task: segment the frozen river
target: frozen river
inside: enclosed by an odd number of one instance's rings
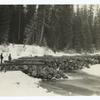
[[[87,96],[96,95],[100,95],[100,77],[87,74],[87,73],[80,71],[76,71],[78,72],[72,73],[69,75],[72,77],[74,77],[68,80],[58,80],[48,81],[44,81],[40,82],[40,86],[41,86],[46,89],[49,91],[47,92],[53,91],[55,93],[62,95],[67,95],[67,96],[69,95],[74,96],[74,95],[78,96],[82,95],[80,96]]]

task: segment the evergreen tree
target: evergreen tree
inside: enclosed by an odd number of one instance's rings
[[[97,12],[94,19],[94,32],[93,30],[94,34],[94,40],[95,48],[98,50],[100,50],[100,9],[98,5],[96,10]]]
[[[68,5],[67,6],[63,5],[64,6],[55,5],[53,6],[51,6],[49,10],[49,18],[48,22],[49,22],[48,26],[46,30],[48,37],[47,35],[48,40],[47,40],[49,45],[54,51],[58,49],[58,50],[61,49],[59,50],[66,48],[64,47],[70,48],[72,43],[72,38],[71,40],[72,36],[72,13],[73,9],[72,6]]]
[[[37,17],[37,10],[35,5],[34,9],[31,9],[31,13],[34,13],[31,17],[31,20],[30,18],[28,22],[30,23],[26,23],[25,32],[24,30],[24,34],[25,38],[24,36],[24,42],[23,40],[24,44],[31,44],[35,43],[35,32],[34,32],[36,29],[35,30],[36,26],[34,26],[38,24],[34,22],[37,22],[35,20]],[[33,7],[32,6],[32,8],[33,8]],[[33,11],[34,12],[32,12],[32,11]],[[27,15],[28,15],[28,14],[27,13]],[[26,19],[27,19],[27,18],[26,17]]]
[[[75,14],[74,12],[73,23],[73,49],[74,49],[78,52],[80,52],[82,48],[82,43],[81,45],[82,41],[82,37],[81,30],[82,26],[81,17],[81,12],[78,4],[77,6],[76,9],[77,7]]]
[[[92,46],[92,35],[90,27],[88,18],[88,14],[87,5],[86,5],[84,6],[83,7],[81,16],[82,20],[82,29],[83,41],[82,45],[84,50],[89,51],[87,50],[91,50]]]
[[[9,26],[10,20],[9,22],[10,17],[10,13],[9,6],[5,6],[1,5],[0,8],[0,43],[8,42],[8,38]]]
[[[26,13],[26,25],[30,23],[30,21],[34,15],[36,7],[36,5],[28,5],[25,7]]]
[[[18,6],[14,5],[12,6],[10,6],[11,14],[10,25],[9,38],[9,42],[16,43],[23,43],[23,37],[24,39],[23,34],[24,36],[23,32],[24,34],[25,22],[25,18],[24,7],[21,5],[16,5]]]
[[[73,41],[72,42],[73,36],[72,24],[73,22],[72,23],[73,17],[73,6],[71,5],[66,5],[64,6],[63,4],[61,13],[60,17],[61,15],[60,22],[60,49],[64,49],[64,48],[68,49],[72,49]]]
[[[46,21],[45,23],[46,15],[46,6],[40,5],[39,6],[35,8],[35,12],[29,24],[27,24],[27,26],[25,30],[26,38],[25,39],[25,43],[31,44],[35,44],[40,45],[47,44],[43,42],[46,42],[44,34],[45,33],[45,29]]]

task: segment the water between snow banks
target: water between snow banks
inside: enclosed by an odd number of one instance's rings
[[[84,96],[99,95],[100,97],[100,77],[87,74],[87,73],[80,71],[78,71],[74,73],[70,73],[69,76],[72,77],[68,80],[69,79],[63,80],[59,80],[45,81],[41,81],[38,79],[32,78],[34,77],[29,77],[29,76],[19,71],[13,71],[9,72],[9,71],[5,73],[4,72],[0,73],[0,95],[3,96],[42,96],[40,95],[45,96],[49,95],[55,96],[59,95],[66,96]]]
[[[96,74],[96,76],[95,76],[96,70],[98,73],[98,69],[100,69],[100,65],[99,64],[97,65],[90,66],[92,67],[89,69],[85,69],[82,71],[77,71],[74,73],[69,73],[69,77],[70,76],[68,80],[58,80],[48,81],[44,81],[40,82],[40,86],[47,89],[49,91],[47,92],[53,91],[55,93],[66,96],[71,95],[69,96],[74,96],[74,95],[78,96],[82,95],[80,96],[87,96],[96,95],[100,96],[100,73]],[[94,70],[95,72],[95,73],[93,73],[93,69],[96,69]]]

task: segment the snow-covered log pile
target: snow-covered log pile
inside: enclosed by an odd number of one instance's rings
[[[6,70],[20,70],[29,75],[33,77],[35,77],[43,79],[49,79],[47,80],[54,79],[67,78],[67,76],[63,73],[72,72],[75,70],[83,69],[85,67],[89,68],[90,65],[99,64],[100,62],[100,56],[98,55],[88,55],[82,56],[82,55],[80,56],[66,56],[58,57],[48,56],[36,57],[38,56],[34,57],[24,57],[14,60],[11,62],[6,62],[6,63],[2,65],[1,70],[5,69]]]

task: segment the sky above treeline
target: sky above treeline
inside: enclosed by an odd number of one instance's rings
[[[96,13],[97,8],[100,8],[100,4],[93,4],[95,5],[92,4],[79,4],[75,5],[77,4],[72,4],[74,7],[75,12],[77,8],[78,5],[81,9],[83,6],[86,6],[87,8],[91,6],[92,5],[93,7],[94,13]],[[25,7],[27,7],[27,5],[22,5]],[[38,8],[38,4],[36,7]],[[65,4],[68,5],[70,4]]]

